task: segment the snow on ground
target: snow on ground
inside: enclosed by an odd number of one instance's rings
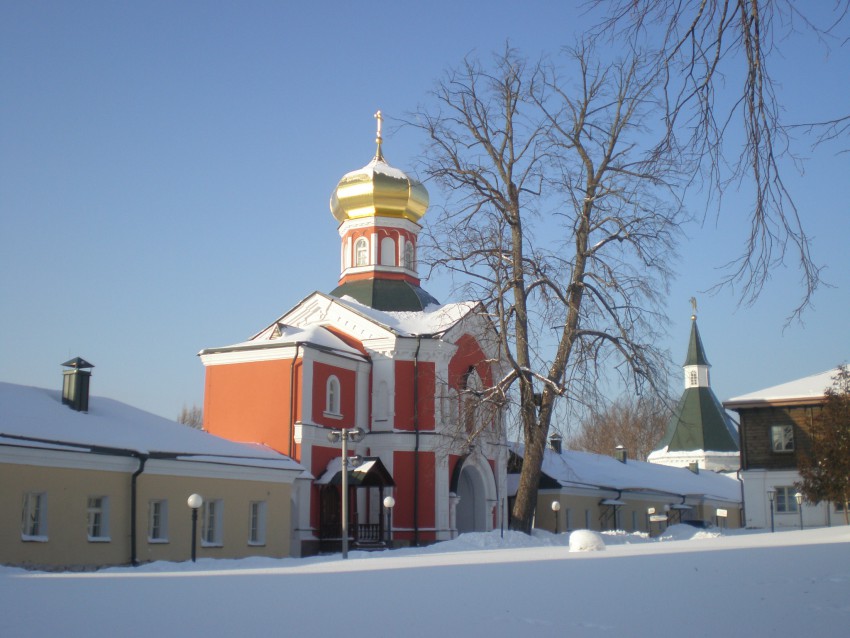
[[[0,634],[5,638],[58,635],[70,638],[87,636],[306,636],[357,635],[381,637],[458,636],[846,636],[850,622],[850,526],[799,531],[732,533],[673,526],[658,540],[635,534],[604,534],[605,552],[569,552],[569,535],[540,532],[531,537],[515,533],[466,534],[452,541],[420,549],[402,549],[378,553],[351,552],[346,562],[337,555],[302,559],[201,560],[197,563],[156,563],[134,568],[115,568],[89,573],[47,573],[0,567]]]

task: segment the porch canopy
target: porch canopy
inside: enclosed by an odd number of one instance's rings
[[[391,475],[379,457],[349,457],[348,483],[350,487],[394,487],[395,483]],[[336,457],[329,462],[325,471],[314,483],[318,485],[341,485],[342,479],[342,457]]]

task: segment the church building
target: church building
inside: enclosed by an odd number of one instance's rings
[[[335,550],[341,545],[341,432],[348,436],[349,538],[356,547],[392,543],[418,545],[449,539],[462,532],[497,529],[504,521],[506,448],[500,407],[489,408],[478,397],[500,374],[496,335],[480,304],[469,302],[441,304],[421,287],[417,267],[419,223],[428,208],[429,196],[423,185],[387,163],[382,152],[381,119],[378,111],[377,152],[365,167],[344,175],[333,192],[330,207],[341,237],[339,284],[329,293],[313,292],[271,322],[260,322],[258,332],[245,342],[200,351],[205,371],[204,430],[231,440],[263,444],[298,461],[307,470],[293,500],[293,546],[303,554]]]
[[[698,329],[696,315],[692,315],[691,331],[686,359],[683,366],[684,378],[684,391],[667,427],[664,437],[656,448],[648,457],[648,462],[683,467],[689,467],[693,470],[704,469],[721,472],[736,472],[740,467],[740,449],[738,431],[711,388],[709,373],[709,364]]]

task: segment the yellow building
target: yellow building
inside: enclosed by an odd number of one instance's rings
[[[109,399],[87,396],[88,385],[86,381],[84,401],[70,401],[60,392],[0,382],[0,563],[40,568],[79,569],[146,562],[156,560],[183,561],[192,558],[193,547],[198,558],[282,557],[290,555],[295,484],[304,469],[289,458],[262,446],[230,442]],[[194,517],[187,501],[190,495],[199,494],[203,500]]]
[[[671,524],[688,523],[698,526],[716,526],[726,528],[742,527],[742,487],[735,475],[702,470],[695,466],[690,469],[631,460],[621,447],[611,456],[561,449],[560,440],[554,437],[551,447],[545,450],[536,509],[535,528],[556,532],[589,529],[599,531],[614,531],[658,533]],[[513,443],[508,466],[508,493],[511,500],[516,491],[524,453],[523,446]]]

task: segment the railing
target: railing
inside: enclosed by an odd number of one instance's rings
[[[355,543],[376,543],[384,541],[381,537],[381,526],[378,524],[357,524],[355,528]]]
[[[379,524],[355,524],[351,527],[354,534],[353,541],[356,543],[363,543],[370,544],[379,543],[385,540],[381,536],[383,527]],[[341,527],[338,525],[326,525],[321,528],[320,537],[327,540],[341,539]]]

